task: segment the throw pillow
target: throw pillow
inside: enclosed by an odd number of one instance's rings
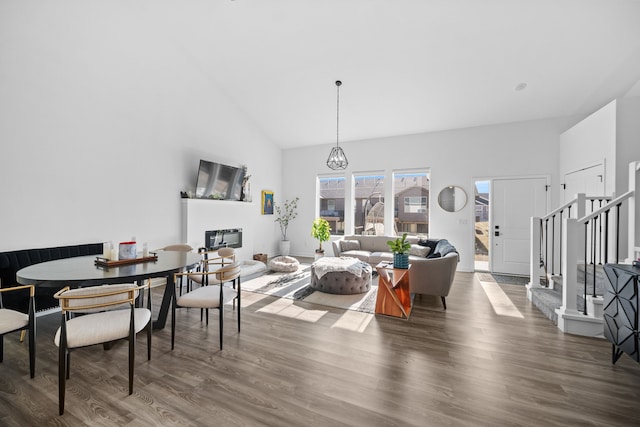
[[[451,252],[457,252],[455,247],[449,243],[446,239],[443,239],[438,242],[438,244],[435,249],[435,252],[439,253],[442,256],[444,256]]]
[[[414,244],[412,244],[410,249],[409,251],[409,255],[411,255],[421,257],[425,257],[429,254],[430,250],[430,248],[426,246],[422,246]]]
[[[360,242],[357,240],[341,240],[340,243],[341,252],[343,252],[355,250],[360,250]]]
[[[418,241],[418,245],[428,247],[430,248],[430,253],[433,253],[436,246],[438,242],[438,240],[432,239],[421,239]]]

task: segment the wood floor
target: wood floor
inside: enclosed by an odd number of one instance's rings
[[[199,310],[179,310],[177,322],[178,334],[175,351],[170,351],[170,327],[154,332],[152,361],[146,361],[146,338],[142,333],[137,340],[134,394],[128,397],[126,342],[117,343],[107,352],[99,346],[73,352],[70,380],[67,384],[66,413],[58,417],[57,378],[57,350],[52,341],[59,319],[57,314],[38,318],[36,379],[28,379],[27,344],[20,344],[16,333],[5,338],[5,356],[0,368],[0,426],[92,425],[161,426],[335,426],[625,426],[640,425],[640,366],[625,355],[612,366],[610,345],[604,340],[564,335],[526,300],[524,286],[498,284],[518,310],[495,312],[487,293],[472,273],[458,273],[445,311],[436,297],[417,298],[409,321],[405,321],[301,303],[244,292],[242,332],[238,335],[233,312],[226,311],[224,351],[218,351],[217,315],[213,314],[209,327],[200,322]]]

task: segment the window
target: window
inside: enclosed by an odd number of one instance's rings
[[[404,232],[412,234],[428,234],[428,215],[429,185],[430,181],[428,172],[419,172],[412,172],[394,173],[394,230],[399,234]]]
[[[354,230],[355,234],[368,235],[384,235],[384,176],[376,174],[374,175],[354,175]]]
[[[410,197],[404,197],[404,212],[411,213],[426,213],[427,201],[427,197],[419,197],[414,196]]]
[[[319,201],[319,216],[329,222],[332,235],[344,235],[344,217],[345,195],[345,177],[322,177],[318,179],[319,189],[318,193]]]

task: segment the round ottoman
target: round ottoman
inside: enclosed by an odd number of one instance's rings
[[[369,291],[371,284],[371,278],[372,270],[370,265],[354,258],[350,258],[342,257],[338,258],[332,257],[324,257],[313,263],[311,267],[311,280],[310,285],[312,288],[325,293],[349,295],[363,293]]]
[[[294,272],[298,270],[299,266],[299,261],[293,257],[287,256],[278,256],[269,261],[269,266],[270,270],[277,272]]]

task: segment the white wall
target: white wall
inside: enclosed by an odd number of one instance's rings
[[[562,181],[566,174],[596,164],[604,164],[605,172],[605,195],[610,195],[616,190],[616,180],[615,176],[616,164],[616,102],[615,100],[581,121],[560,136],[559,159],[559,176]]]
[[[456,246],[461,256],[460,270],[472,271],[474,267],[474,183],[476,179],[488,177],[512,177],[530,175],[548,175],[556,185],[558,166],[556,155],[560,133],[566,129],[567,120],[542,120],[510,124],[490,126],[414,135],[393,137],[362,141],[341,143],[350,163],[345,173],[348,181],[353,173],[373,171],[390,171],[409,168],[427,168],[431,170],[430,215],[430,236],[446,238]],[[317,175],[331,172],[325,164],[331,145],[323,146],[285,150],[283,156],[283,189],[285,198],[300,196],[299,215],[290,226],[288,235],[291,241],[292,255],[312,256],[318,242],[310,236],[311,223],[315,217],[315,179]],[[466,191],[470,201],[462,211],[454,213],[445,212],[437,206],[437,193],[447,185],[458,185]],[[553,194],[552,203],[557,199],[557,194]]]
[[[605,167],[605,194],[618,196],[626,192],[629,186],[629,163],[640,159],[640,96],[620,98],[613,101],[587,117],[565,132],[560,137],[560,179],[568,172],[597,163],[603,163]],[[624,259],[627,255],[627,233],[623,231],[620,236],[619,248],[620,259]],[[628,220],[627,212],[623,209],[620,214],[620,221],[624,231]]]
[[[111,240],[115,242],[135,236],[152,248],[178,242],[180,238],[180,190],[194,190],[199,159],[225,159],[248,166],[254,200],[260,199],[260,189],[280,190],[281,151],[261,133],[193,61],[186,51],[168,41],[160,28],[139,24],[140,15],[122,13],[122,5],[110,6],[109,2],[74,2],[73,7],[60,8],[58,2],[41,2],[36,6],[23,2],[4,3],[0,17],[0,178],[0,251]],[[250,216],[254,242],[261,242],[258,251],[265,251],[264,245],[277,244],[277,230],[271,218],[261,216],[258,200]],[[211,217],[212,228],[237,218],[232,210]],[[234,226],[245,227],[249,225],[234,222]]]
[[[617,111],[616,122],[617,134],[616,155],[617,159],[616,184],[617,194],[621,194],[628,191],[629,183],[629,162],[640,160],[640,96],[635,97],[621,98],[617,101]]]
[[[189,243],[193,247],[201,247],[204,242],[205,231],[216,229],[226,229],[242,227],[243,231],[243,243],[242,248],[236,249],[236,258],[241,259],[251,259],[254,253],[275,253],[274,238],[265,238],[264,230],[272,229],[271,217],[256,218],[256,212],[261,210],[261,202],[260,197],[255,197],[252,202],[221,200],[195,199],[182,199],[182,222],[183,228],[181,233],[182,241]]]
[[[616,153],[617,164],[616,173],[616,194],[620,195],[629,190],[629,163],[633,161],[640,161],[640,96],[628,97],[618,99],[617,106],[616,126],[617,130]],[[620,238],[620,258],[623,259],[635,256],[630,251],[628,246],[629,242],[630,234],[623,231]],[[635,235],[632,245],[637,245],[640,241],[640,226],[636,223],[633,231]],[[620,218],[623,224],[628,223],[629,218],[626,210],[622,210]],[[640,197],[635,196],[636,210],[636,222],[640,213],[638,209],[640,205],[638,201]],[[627,230],[627,228],[623,226],[623,230]]]

